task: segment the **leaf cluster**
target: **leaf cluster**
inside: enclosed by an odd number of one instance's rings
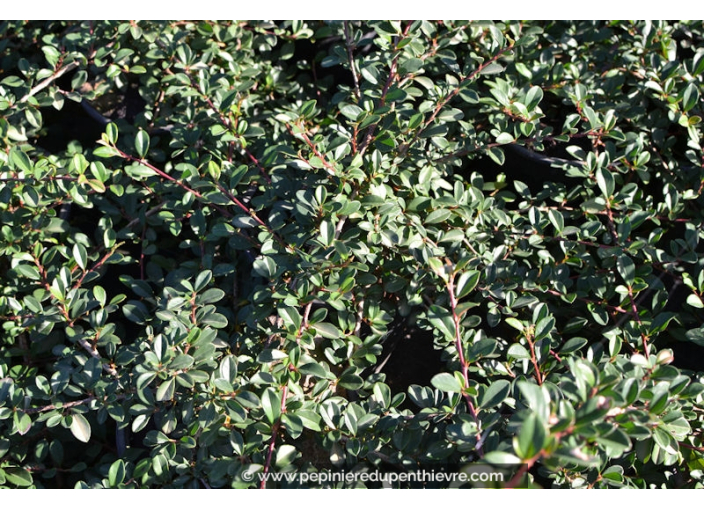
[[[438,22],[9,22],[0,24],[0,485],[14,487],[291,487],[292,481],[264,482],[250,474],[463,468],[477,462],[515,467],[504,486],[587,487],[701,487],[703,470],[702,418],[704,322],[702,90],[704,67],[702,22],[481,22],[463,20]],[[430,332],[438,360],[431,379],[396,388],[384,368],[389,356],[414,357],[406,341],[394,341],[402,323]],[[61,124],[78,111],[84,122],[69,128]]]

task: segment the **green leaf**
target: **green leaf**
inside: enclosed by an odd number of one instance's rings
[[[375,400],[379,402],[384,408],[388,408],[391,404],[391,391],[390,387],[386,384],[381,382],[374,383],[373,393]]]
[[[268,387],[264,391],[261,397],[261,405],[270,424],[276,423],[281,415],[281,408],[282,402],[281,397],[277,391],[272,388]]]
[[[509,144],[514,142],[515,141],[514,137],[510,134],[505,132],[501,132],[496,138],[496,143],[501,144]]]
[[[70,430],[76,439],[80,441],[86,443],[90,441],[91,435],[91,427],[89,422],[83,415],[79,414],[72,414],[71,417],[71,421]]]
[[[221,378],[229,382],[235,382],[238,372],[238,365],[237,358],[232,355],[227,355],[229,356],[224,356],[220,362],[219,370],[218,372]]]
[[[555,323],[555,318],[551,316],[547,316],[537,322],[535,329],[535,340],[538,341],[548,336],[554,327]]]
[[[557,233],[561,233],[564,229],[564,218],[561,212],[551,208],[548,212],[548,216],[555,229]]]
[[[351,104],[346,104],[340,107],[340,112],[346,117],[350,120],[356,121],[359,116],[363,111],[359,106]]]
[[[93,294],[95,298],[99,303],[101,307],[105,305],[106,301],[107,295],[103,287],[96,285],[93,289]]]
[[[276,349],[265,349],[257,356],[257,361],[260,363],[269,363],[283,359],[287,358],[288,354],[283,351]]]
[[[666,430],[665,431],[662,427],[658,427],[653,430],[653,438],[658,446],[664,450],[668,453],[675,455],[679,452],[679,448],[677,442],[673,436]]]
[[[216,329],[222,329],[227,327],[228,323],[227,318],[222,314],[211,311],[203,316],[200,321],[200,325],[206,325]]]
[[[332,243],[335,238],[335,225],[328,219],[321,221],[320,226],[320,240],[324,246],[328,247]]]
[[[699,295],[694,294],[690,294],[686,299],[686,303],[693,307],[698,308],[704,308],[704,303]]]
[[[524,324],[519,320],[513,317],[509,317],[505,319],[505,321],[508,325],[521,332],[523,332],[525,328]]]
[[[14,269],[18,274],[32,280],[40,280],[41,276],[37,268],[33,266],[26,264],[18,264]]]
[[[298,332],[302,323],[302,319],[299,313],[296,308],[290,307],[283,307],[278,309],[278,314],[283,320],[285,325],[290,331],[294,332]]]
[[[107,123],[106,130],[106,134],[109,142],[113,145],[117,143],[119,132],[116,124],[112,123]]]
[[[212,271],[208,270],[203,270],[205,271],[200,272],[196,278],[195,283],[193,288],[195,292],[199,292],[207,286],[213,280],[213,276]]]
[[[597,183],[604,196],[607,198],[612,197],[615,189],[615,183],[613,175],[610,171],[604,168],[600,167],[596,171],[596,177]]]
[[[699,100],[699,93],[698,88],[695,82],[691,82],[684,91],[683,96],[682,111],[687,112],[696,106]]]
[[[182,370],[188,368],[193,365],[195,359],[191,356],[186,354],[178,354],[168,365],[171,370]]]
[[[341,331],[333,325],[329,323],[322,322],[320,323],[316,323],[313,327],[317,333],[324,338],[333,339],[339,339],[342,335]]]
[[[550,415],[549,403],[550,401],[550,396],[545,387],[538,385],[528,381],[523,380],[517,382],[518,387],[520,390],[521,394],[526,401],[526,406],[540,418],[546,424]]]
[[[484,67],[480,72],[480,74],[485,75],[490,75],[497,74],[503,72],[505,68],[501,65],[495,62],[491,62]]]
[[[457,299],[461,299],[468,294],[475,288],[479,281],[480,277],[480,272],[475,270],[469,270],[461,274],[457,280],[455,287],[455,295]]]
[[[625,452],[629,451],[631,448],[631,440],[629,439],[627,434],[620,429],[616,428],[609,434],[605,436],[597,436],[595,439],[597,443],[605,447],[609,457],[616,458],[620,457]]]
[[[431,380],[431,384],[436,388],[440,390],[445,392],[458,393],[462,393],[462,387],[460,383],[455,376],[448,373],[441,373],[434,376]]]
[[[170,378],[160,384],[158,388],[156,393],[156,397],[157,401],[168,401],[173,399],[175,391],[176,383],[175,378]]]
[[[301,365],[298,369],[299,373],[303,375],[310,375],[315,376],[321,378],[327,378],[328,373],[325,369],[320,363],[315,362],[312,362]]]
[[[511,385],[510,381],[502,380],[497,380],[491,384],[491,385],[480,398],[479,405],[482,409],[487,409],[492,408],[502,403],[509,394]]]
[[[653,391],[653,395],[649,403],[649,411],[653,414],[658,415],[662,413],[667,406],[669,397],[669,393],[666,387],[659,386]]]
[[[317,100],[309,100],[304,103],[301,107],[300,112],[303,117],[310,118],[314,117]]]
[[[32,423],[31,417],[22,410],[15,411],[13,416],[13,420],[15,427],[20,435],[24,435],[30,430]]]
[[[508,465],[516,465],[521,463],[521,459],[510,453],[502,451],[495,450],[486,453],[482,460],[488,464],[505,466]]]
[[[108,476],[108,482],[111,487],[116,487],[123,482],[126,474],[126,471],[124,462],[121,458],[112,463],[109,469]]]
[[[72,251],[74,259],[78,265],[82,270],[85,270],[87,266],[87,252],[84,246],[79,244],[75,244]]]
[[[289,436],[290,436],[294,439],[298,438],[303,432],[303,421],[299,417],[294,414],[288,413],[281,415],[281,423],[284,427]]]
[[[704,346],[704,325],[703,327],[695,329],[688,330],[685,334],[686,339],[700,346]]]
[[[662,312],[655,316],[652,321],[650,327],[650,335],[652,336],[662,332],[667,329],[668,325],[671,321],[677,317],[677,314],[670,312]]]
[[[23,468],[17,468],[7,467],[0,470],[0,473],[3,473],[6,478],[7,482],[14,485],[18,487],[28,487],[33,485],[33,478],[30,472]]]
[[[495,147],[487,149],[487,153],[492,160],[498,165],[503,166],[505,159],[504,153],[501,148]]]
[[[274,465],[279,469],[284,468],[292,464],[298,456],[298,452],[295,447],[291,445],[283,444],[277,448]]]
[[[589,342],[586,338],[578,337],[575,338],[571,338],[567,340],[560,350],[560,354],[568,354],[572,352],[576,351],[580,349],[589,343]]]
[[[321,431],[321,416],[313,410],[305,409],[301,409],[294,412],[293,414],[299,418],[300,418],[302,423],[304,427],[314,431]]]
[[[260,256],[254,261],[253,268],[255,272],[261,276],[269,279],[273,278],[276,274],[277,266],[275,262],[271,257],[265,256]]]
[[[20,77],[16,76],[6,76],[1,82],[0,80],[0,85],[2,85],[13,88],[22,86],[25,83]]]
[[[428,314],[428,319],[433,326],[445,335],[448,340],[451,340],[455,338],[455,324],[451,312],[437,305],[431,305]]]
[[[13,147],[10,151],[10,160],[17,169],[28,174],[32,172],[33,168],[32,162],[26,154],[17,147]]]
[[[7,397],[10,393],[14,385],[13,381],[10,377],[5,377],[0,379],[0,406],[4,403]],[[5,419],[4,417],[1,419]]]
[[[521,424],[517,437],[514,437],[513,442],[514,449],[519,458],[525,461],[532,459],[542,450],[546,443],[547,439],[547,431],[543,423],[537,416],[535,412],[530,412]]]
[[[528,110],[531,111],[537,107],[541,101],[543,97],[543,91],[541,87],[537,86],[532,86],[529,90],[526,95],[525,103]]]
[[[531,358],[530,354],[526,348],[522,345],[517,343],[513,343],[509,348],[506,355],[515,359],[529,359]]]
[[[617,259],[617,268],[619,273],[627,285],[632,286],[635,279],[635,266],[632,260],[626,255],[620,255]]]
[[[112,147],[105,146],[101,146],[94,149],[93,154],[98,157],[102,158],[119,157],[121,156],[120,152],[116,149]]]
[[[484,338],[474,342],[471,346],[467,355],[467,361],[471,363],[480,359],[491,357],[497,349],[499,344],[494,338]]]
[[[131,300],[123,306],[123,313],[127,319],[131,321],[139,324],[143,324],[147,321],[149,317],[149,313],[147,308],[141,301]]]
[[[624,381],[623,386],[621,390],[621,395],[627,405],[631,405],[635,401],[639,394],[640,390],[639,384],[637,380],[633,378],[629,378]]]
[[[138,180],[142,180],[146,178],[157,174],[154,169],[142,164],[135,163],[135,164],[130,165],[125,168],[126,173],[132,178]]]
[[[433,211],[427,215],[424,221],[425,224],[444,223],[452,214],[450,210],[444,209],[438,209]]]
[[[223,299],[226,295],[225,291],[219,288],[210,288],[199,294],[196,298],[196,304],[204,304],[215,303]]]
[[[338,384],[343,387],[350,390],[356,390],[362,387],[364,383],[363,379],[355,373],[356,371],[355,367],[350,367],[343,372],[338,381]]]
[[[150,138],[148,134],[144,130],[140,129],[137,134],[135,138],[135,149],[140,158],[144,159],[149,151],[150,142]]]

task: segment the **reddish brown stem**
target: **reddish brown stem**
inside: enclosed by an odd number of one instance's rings
[[[462,79],[459,85],[453,90],[442,100],[438,104],[429,118],[424,124],[422,128],[418,130],[410,142],[403,147],[401,152],[405,152],[414,145],[421,135],[433,122],[442,109],[458,94],[465,83],[472,80],[480,74],[486,67],[495,62],[504,55],[513,49],[513,43],[495,55],[478,66],[478,68]]]
[[[204,199],[203,195],[190,187],[181,181],[171,176],[150,163],[144,159],[136,158],[118,149],[115,149],[123,159],[134,162],[137,162],[145,166],[153,171],[163,178],[174,183],[183,189],[191,193],[198,198],[202,200]],[[231,218],[232,214],[225,209],[215,204],[211,204],[212,206],[227,218]],[[245,207],[248,213],[250,211]]]
[[[389,73],[380,98],[380,108],[386,105],[386,97],[392,84],[397,77],[397,67],[399,58],[401,54],[398,48],[395,48],[395,55],[390,66]],[[359,154],[363,155],[371,142],[376,128],[376,124],[372,124],[368,129],[364,140],[360,146]],[[403,33],[403,37],[406,37],[411,27],[411,22],[406,27]]]
[[[281,419],[279,418],[273,425],[271,438],[269,442],[266,461],[264,466],[263,475],[260,485],[260,489],[266,489],[266,474],[269,472],[273,456],[276,440],[276,436],[281,424]],[[280,414],[283,415],[286,411],[286,403],[288,392],[288,387],[287,385],[283,387],[283,391],[280,409]]]
[[[469,388],[470,384],[468,371],[469,365],[466,360],[464,354],[464,348],[462,343],[460,322],[462,322],[456,310],[458,303],[454,291],[454,283],[452,278],[447,283],[447,287],[449,296],[455,331],[455,346],[458,353],[465,388]],[[467,405],[470,414],[479,428],[480,424],[472,398],[467,392],[463,391],[463,396]],[[481,436],[481,432],[479,429],[476,434],[477,442],[477,452],[480,457],[483,457],[483,452]]]
[[[533,341],[530,334],[526,335],[526,340],[528,344],[530,349],[531,359],[535,372],[536,382],[537,380],[538,385],[542,386],[544,380],[538,364]]]
[[[328,174],[332,176],[337,176],[337,169],[330,163],[327,160],[322,153],[318,150],[316,146],[310,139],[306,133],[303,126],[297,126],[301,130],[298,134],[308,146],[316,157],[320,159],[326,169]],[[290,134],[295,137],[296,135],[289,124],[285,124]]]
[[[194,78],[190,74],[189,76],[191,86],[200,93],[202,98],[212,110],[216,112],[222,125],[229,130],[235,130],[232,121],[222,112],[215,106],[211,99],[200,90],[195,82]],[[244,146],[243,149],[248,156],[256,165],[266,180],[270,185],[271,180],[265,170],[254,156]],[[232,148],[234,141],[230,143],[230,160],[231,156]]]
[[[537,455],[537,456],[529,460],[519,468],[518,472],[514,475],[504,487],[504,488],[511,489],[516,487],[522,478],[539,458],[540,454]]]

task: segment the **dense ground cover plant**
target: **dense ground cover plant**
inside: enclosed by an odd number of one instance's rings
[[[552,487],[701,487],[704,446],[702,442],[703,344],[702,197],[701,94],[704,59],[702,23],[588,22],[179,22],[2,22],[0,32],[0,485],[12,487],[256,487],[262,483],[242,474],[387,469],[463,469],[476,462],[516,465],[504,484]],[[438,356],[423,361],[433,375],[392,384],[391,358],[402,367],[417,355],[418,337]]]

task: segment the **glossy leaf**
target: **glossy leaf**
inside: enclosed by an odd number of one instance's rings
[[[84,443],[89,443],[91,436],[91,426],[87,419],[83,415],[79,414],[72,414],[71,419],[70,430],[74,437],[80,441]]]

